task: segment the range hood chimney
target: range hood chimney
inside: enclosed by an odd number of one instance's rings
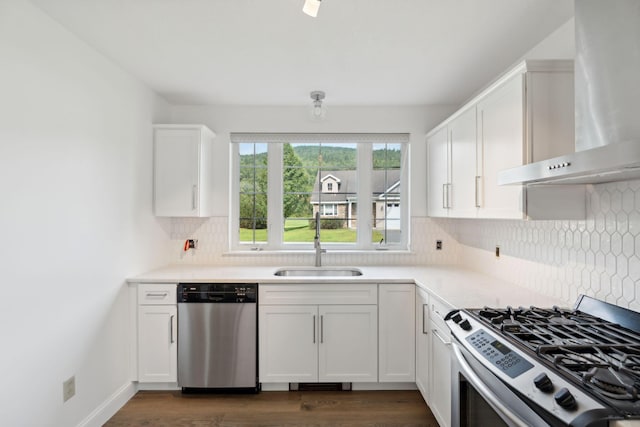
[[[575,70],[575,153],[529,164],[499,172],[498,184],[569,184],[598,183],[640,178],[640,0],[575,0],[575,25],[576,47]]]

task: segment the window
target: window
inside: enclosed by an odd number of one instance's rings
[[[308,249],[313,246],[316,213],[320,219],[320,240],[326,249],[376,249],[386,247],[406,249],[408,225],[407,185],[401,185],[407,180],[408,134],[232,134],[233,170],[233,197],[230,216],[231,246],[234,250]]]
[[[338,208],[336,204],[321,204],[320,207],[321,216],[337,216],[338,214]]]

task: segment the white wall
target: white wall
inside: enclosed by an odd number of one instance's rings
[[[167,120],[168,105],[26,1],[4,0],[0,3],[0,218],[0,268],[3,294],[0,300],[1,349],[0,354],[0,426],[76,426],[119,391],[131,388],[129,374],[127,277],[165,263],[167,234],[162,223],[151,215],[151,122]],[[75,374],[77,395],[63,405],[62,381]],[[94,426],[105,420],[95,418]]]

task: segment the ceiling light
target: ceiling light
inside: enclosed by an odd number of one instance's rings
[[[321,0],[305,0],[305,2],[302,10],[306,14],[312,17],[317,17],[317,16],[321,2]]]
[[[318,121],[323,120],[326,116],[326,108],[321,101],[325,98],[325,92],[321,91],[313,91],[310,95],[313,101],[312,109],[310,113],[312,119]]]

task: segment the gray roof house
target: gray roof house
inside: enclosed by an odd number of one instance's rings
[[[344,227],[355,227],[358,217],[358,208],[356,174],[356,170],[322,170],[317,173],[311,200],[314,215],[319,211],[323,219],[345,220]],[[400,170],[394,169],[387,170],[374,170],[372,176],[372,190],[371,199],[375,228],[385,227],[389,229],[396,229],[400,227]]]

